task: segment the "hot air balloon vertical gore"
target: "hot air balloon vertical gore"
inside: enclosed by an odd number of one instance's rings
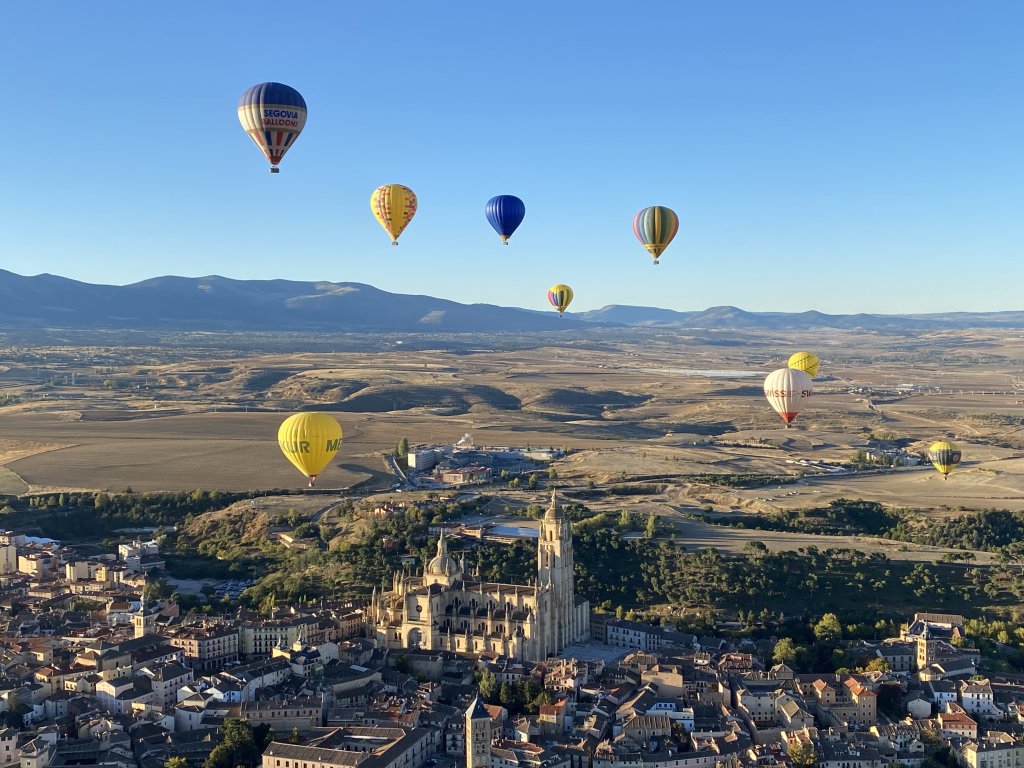
[[[659,258],[675,236],[679,227],[679,220],[677,215],[669,208],[662,206],[650,206],[637,213],[634,219],[633,226],[634,234],[653,258],[653,264],[659,264]]]
[[[510,195],[500,195],[490,199],[485,206],[485,215],[488,221],[498,234],[504,244],[508,246],[508,240],[522,222],[525,216],[525,205],[520,198]]]
[[[251,87],[242,94],[238,104],[238,117],[243,127],[271,164],[270,172],[279,173],[278,165],[303,130],[307,116],[306,103],[298,91],[284,84],[273,82],[265,82]]]
[[[820,365],[819,358],[811,352],[801,351],[790,356],[787,363],[787,367],[803,371],[809,375],[812,379],[816,377],[819,371]]]
[[[370,205],[374,216],[380,224],[391,237],[393,245],[397,245],[398,238],[412,219],[416,212],[418,204],[417,198],[411,189],[400,184],[386,184],[376,189],[371,196]]]
[[[948,478],[949,473],[953,471],[961,461],[962,453],[956,444],[946,441],[940,441],[931,445],[928,451],[928,459],[932,463],[936,470],[942,473],[944,479]]]
[[[335,456],[340,448],[342,440],[342,429],[338,422],[327,414],[316,412],[294,414],[286,419],[278,429],[278,444],[285,456],[301,472],[309,478],[309,487],[314,487],[316,478]]]
[[[568,285],[562,284],[556,284],[549,289],[548,294],[548,299],[551,305],[558,311],[561,317],[573,298],[573,291]]]
[[[764,393],[769,402],[785,423],[788,428],[798,415],[804,401],[811,396],[813,388],[811,377],[803,371],[791,368],[783,368],[772,372],[766,378],[764,384]]]

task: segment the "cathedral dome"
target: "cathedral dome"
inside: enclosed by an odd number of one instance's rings
[[[448,554],[446,539],[443,532],[438,542],[437,555],[429,561],[426,572],[430,575],[435,575],[448,577],[452,577],[459,573],[459,566],[456,560]]]

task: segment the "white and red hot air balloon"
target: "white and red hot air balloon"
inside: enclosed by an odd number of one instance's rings
[[[764,393],[770,404],[783,420],[787,427],[794,421],[802,407],[805,400],[810,397],[813,388],[812,379],[807,373],[801,370],[790,368],[783,368],[774,371],[767,376],[764,383]]]

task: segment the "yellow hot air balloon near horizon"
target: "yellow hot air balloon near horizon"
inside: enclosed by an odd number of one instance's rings
[[[568,285],[562,284],[556,284],[549,289],[548,294],[549,303],[558,311],[561,317],[573,298],[573,291]]]
[[[939,441],[931,445],[928,451],[928,458],[936,469],[943,474],[944,479],[948,479],[949,473],[955,469],[961,461],[962,457],[962,452],[956,444],[948,441]]]
[[[808,374],[812,379],[816,377],[819,371],[820,361],[816,355],[810,352],[804,351],[792,354],[788,360],[787,367],[792,369],[801,370]]]
[[[309,487],[313,488],[317,477],[339,451],[342,441],[342,428],[336,419],[324,413],[318,412],[305,412],[291,415],[280,426],[278,432],[278,444],[285,456],[301,472],[309,478]]]
[[[417,198],[411,189],[400,184],[386,184],[376,189],[371,196],[370,205],[374,216],[392,239],[392,245],[397,245],[398,238],[412,219],[416,212],[418,204]]]

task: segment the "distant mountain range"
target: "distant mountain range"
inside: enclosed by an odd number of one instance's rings
[[[931,330],[977,328],[1024,328],[1024,311],[1011,311],[976,313],[966,312],[896,315],[868,314],[832,315],[813,310],[796,313],[772,312],[750,312],[731,306],[712,307],[702,311],[682,312],[664,309],[619,305],[610,305],[600,309],[582,313],[578,316],[587,321],[633,326],[704,329],[758,329],[775,330],[821,328],[856,329],[870,331],[890,331]]]
[[[688,313],[656,308],[615,305],[559,318],[553,311],[538,311],[485,304],[464,304],[427,296],[389,293],[365,284],[274,280],[237,280],[216,276],[193,278],[165,276],[123,286],[90,284],[52,275],[22,276],[0,269],[0,329],[36,329],[45,328],[139,330],[384,332],[526,332],[602,326],[648,327],[713,330],[771,330],[821,328],[857,329],[889,332],[970,328],[1024,328],[1024,312],[956,313],[910,315],[830,315],[814,311],[798,313],[750,312],[726,305]]]

